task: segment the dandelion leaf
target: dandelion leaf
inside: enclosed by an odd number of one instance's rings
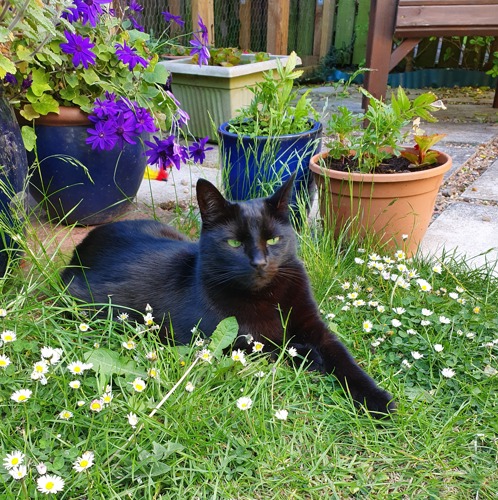
[[[223,350],[232,344],[236,338],[238,333],[238,323],[235,317],[230,317],[221,321],[212,334],[209,348],[213,355],[213,356],[218,357],[222,354]]]
[[[89,352],[85,357],[85,361],[93,364],[92,369],[97,373],[104,375],[132,375],[135,377],[143,377],[147,375],[143,370],[139,369],[134,361],[119,355],[120,354],[105,348],[100,348]]]

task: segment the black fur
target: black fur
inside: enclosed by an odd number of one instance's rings
[[[78,245],[69,267],[62,273],[71,295],[91,303],[111,303],[143,312],[147,303],[152,306],[155,322],[164,322],[163,336],[168,336],[170,325],[176,342],[189,343],[195,325],[209,336],[221,320],[234,315],[239,322],[239,336],[250,335],[271,348],[289,340],[301,355],[307,355],[312,368],[335,375],[357,403],[364,404],[374,414],[383,414],[395,410],[390,395],[379,387],[358,365],[344,346],[327,328],[321,319],[303,266],[296,255],[296,239],[289,217],[288,203],[292,186],[292,178],[271,197],[239,203],[228,202],[210,182],[200,179],[197,184],[197,196],[202,219],[201,235],[199,242],[192,242],[169,226],[153,221],[123,221],[96,228]],[[236,240],[242,243],[237,249],[229,245],[227,240]],[[286,323],[285,339],[282,323]],[[279,237],[277,244],[271,240]]]

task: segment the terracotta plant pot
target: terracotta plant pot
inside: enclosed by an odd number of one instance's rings
[[[351,233],[360,235],[375,234],[381,244],[387,244],[390,249],[403,249],[408,256],[415,254],[431,220],[437,194],[445,174],[452,165],[452,157],[440,152],[437,167],[416,172],[393,174],[369,174],[342,172],[326,168],[322,158],[326,158],[327,153],[318,154],[311,159],[310,166],[318,186],[320,210],[322,216],[335,231],[336,237],[347,224]]]

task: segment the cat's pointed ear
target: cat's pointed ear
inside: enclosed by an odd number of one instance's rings
[[[267,199],[267,201],[275,210],[275,211],[283,216],[287,216],[292,193],[292,191],[296,175],[294,172],[288,179],[274,194]]]
[[[207,226],[214,223],[218,219],[224,215],[230,204],[223,196],[217,188],[210,182],[204,179],[199,178],[196,185],[197,199],[203,224],[203,225]]]

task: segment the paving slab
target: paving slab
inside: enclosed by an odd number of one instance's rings
[[[425,256],[441,260],[442,256],[463,258],[470,267],[479,267],[485,264],[494,265],[494,274],[498,275],[498,206],[487,206],[463,202],[456,202],[448,207],[430,226],[420,246],[420,252]]]
[[[493,201],[498,203],[498,159],[470,186],[462,193],[462,197],[468,199]]]

